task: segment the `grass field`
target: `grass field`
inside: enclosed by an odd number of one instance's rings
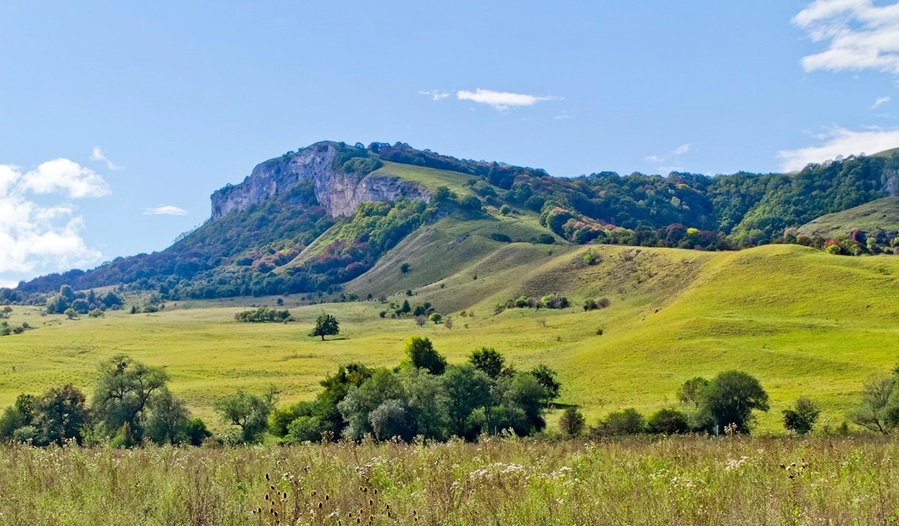
[[[303,446],[212,449],[151,447],[129,450],[65,448],[40,449],[21,446],[0,447],[0,524],[13,526],[42,524],[79,525],[133,524],[154,525],[188,524],[201,525],[287,524],[566,525],[622,524],[635,525],[697,525],[720,524],[759,525],[834,524],[885,525],[899,521],[899,443],[881,438],[766,439],[762,438],[684,438],[593,443],[492,439],[473,444],[458,442],[430,445],[347,443]]]
[[[454,320],[453,330],[430,323],[419,329],[412,319],[379,318],[388,305],[373,301],[290,307],[299,322],[284,324],[246,324],[233,321],[233,314],[252,305],[273,304],[275,298],[171,303],[161,313],[132,315],[112,311],[103,319],[66,320],[57,316],[41,317],[36,308],[14,307],[12,325],[26,321],[38,329],[0,339],[0,407],[11,404],[19,392],[39,393],[53,385],[71,382],[90,392],[98,362],[119,352],[168,370],[173,391],[185,398],[192,410],[218,428],[211,406],[216,399],[241,389],[260,393],[273,384],[283,404],[315,396],[320,379],[341,364],[356,361],[372,366],[392,366],[401,362],[404,343],[412,335],[428,336],[451,362],[461,362],[476,348],[489,345],[504,353],[512,364],[522,369],[543,362],[558,370],[563,386],[561,402],[580,404],[591,424],[610,411],[632,406],[646,413],[676,403],[674,393],[682,382],[697,375],[709,377],[733,367],[757,376],[771,396],[772,411],[759,417],[761,432],[781,432],[780,412],[804,394],[824,406],[821,424],[840,425],[869,374],[888,372],[898,361],[899,259],[886,256],[850,258],[827,255],[799,246],[770,246],[733,253],[711,253],[666,249],[550,246],[525,243],[500,244],[474,234],[460,241],[444,231],[434,241],[409,239],[348,288],[357,293],[395,293],[388,301],[403,302],[405,289],[413,289],[412,304],[429,301]],[[521,295],[542,295],[557,292],[567,295],[575,306],[565,310],[509,310],[494,316],[495,303]],[[315,317],[324,310],[337,316],[342,329],[339,337],[323,342],[308,335]],[[415,254],[415,243],[425,245],[446,242],[455,247],[429,259]],[[612,307],[585,313],[580,306],[586,297],[609,297]],[[593,249],[601,261],[595,266],[584,265],[581,254]],[[412,270],[401,275],[397,266],[408,259]],[[286,297],[288,306],[300,298]]]

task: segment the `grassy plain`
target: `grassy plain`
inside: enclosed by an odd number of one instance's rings
[[[558,370],[563,386],[561,402],[580,404],[591,424],[610,411],[631,406],[645,412],[676,404],[674,393],[681,382],[698,375],[709,377],[733,367],[757,376],[771,396],[771,412],[759,416],[760,432],[781,432],[780,413],[800,396],[809,396],[824,407],[821,424],[840,425],[869,374],[886,373],[899,361],[899,259],[887,256],[853,258],[832,256],[799,246],[769,246],[732,253],[706,253],[686,250],[551,246],[522,243],[500,244],[474,234],[460,239],[438,232],[437,240],[419,239],[427,230],[402,243],[375,268],[347,288],[366,297],[366,291],[389,294],[388,302],[402,303],[405,289],[412,289],[411,304],[429,301],[455,321],[452,329],[430,323],[420,329],[412,319],[379,318],[388,305],[377,300],[292,307],[299,297],[284,298],[299,322],[284,324],[247,324],[234,321],[233,314],[252,305],[273,304],[274,298],[248,298],[206,302],[173,302],[156,314],[108,313],[105,318],[69,320],[56,316],[41,317],[36,309],[15,306],[10,323],[27,322],[38,329],[0,339],[0,407],[11,404],[19,392],[38,393],[53,385],[71,382],[91,392],[97,363],[119,352],[169,370],[172,390],[186,399],[193,412],[219,427],[211,408],[216,399],[240,389],[258,392],[275,385],[283,403],[313,398],[320,380],[340,364],[356,361],[372,366],[392,366],[401,362],[404,343],[412,334],[430,337],[451,362],[461,362],[478,346],[496,347],[520,370],[543,362]],[[524,294],[538,296],[556,292],[569,296],[574,307],[564,310],[510,310],[494,315],[496,303]],[[341,335],[324,342],[308,335],[315,317],[324,310],[337,316],[341,323]],[[612,307],[588,313],[580,308],[587,298],[609,297]],[[600,262],[586,266],[582,255],[592,249]],[[400,274],[399,262],[411,261],[411,271]],[[451,248],[434,253],[434,242]]]
[[[222,449],[145,448],[130,450],[63,448],[39,449],[20,446],[0,447],[0,525],[194,524],[213,525],[275,524],[578,525],[611,524],[646,525],[699,525],[892,524],[899,520],[899,443],[883,438],[829,438],[795,439],[681,437],[593,443],[492,439],[473,444],[340,444]]]

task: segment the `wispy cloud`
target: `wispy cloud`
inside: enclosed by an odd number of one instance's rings
[[[90,158],[91,160],[100,161],[105,163],[108,169],[113,170],[118,170],[122,169],[122,167],[112,162],[103,152],[100,147],[94,146]]]
[[[788,172],[800,170],[810,163],[819,163],[841,156],[857,155],[863,153],[871,154],[899,147],[899,129],[893,129],[889,130],[876,128],[862,131],[854,131],[841,128],[836,128],[831,131],[818,136],[819,144],[793,150],[785,150],[778,152],[777,156],[781,162],[781,170]]]
[[[899,4],[875,6],[871,0],[815,0],[793,18],[793,23],[806,31],[812,41],[826,44],[826,50],[802,58],[802,66],[807,71],[823,70],[830,71],[858,70],[871,69],[899,75]]]
[[[666,154],[662,155],[655,154],[649,155],[645,157],[646,161],[657,164],[672,161],[676,162],[675,158],[683,155],[691,151],[692,145],[688,143],[685,143],[673,149]],[[656,169],[663,173],[674,171],[680,171],[683,169],[678,166],[659,166]]]
[[[684,144],[680,146],[679,146],[672,151],[671,154],[676,156],[678,155],[682,155],[689,152],[691,148],[691,144]]]
[[[0,281],[10,283],[9,273],[29,273],[37,269],[47,272],[65,270],[99,261],[102,253],[88,247],[81,235],[84,223],[75,206],[65,200],[109,195],[109,189],[100,175],[67,159],[55,159],[28,171],[9,165],[0,165],[0,247]],[[28,194],[42,194],[47,196],[38,203]]]
[[[506,110],[515,107],[523,107],[535,105],[540,102],[557,100],[561,100],[561,97],[551,96],[544,96],[496,91],[478,88],[474,91],[463,90],[457,91],[456,95],[457,99],[475,102],[488,105],[498,110]]]
[[[156,206],[158,207],[149,208],[144,211],[144,215],[160,215],[183,216],[189,213],[185,210],[176,206],[168,205]]]
[[[426,90],[417,92],[421,95],[425,95],[430,97],[434,101],[440,101],[450,97],[451,94],[448,92],[440,90]]]
[[[878,108],[884,104],[888,103],[891,101],[891,97],[887,96],[883,97],[881,97],[877,98],[870,108],[871,109],[873,110]]]

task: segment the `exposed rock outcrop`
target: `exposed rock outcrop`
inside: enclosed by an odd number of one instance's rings
[[[265,200],[290,190],[304,179],[312,179],[317,200],[333,217],[352,215],[360,203],[370,201],[390,201],[402,197],[426,201],[430,201],[430,193],[420,184],[401,180],[397,178],[368,174],[345,173],[335,170],[333,164],[339,146],[332,142],[320,142],[290,154],[263,162],[255,167],[250,176],[238,185],[229,185],[212,193],[212,221],[217,220],[232,212],[246,209]]]

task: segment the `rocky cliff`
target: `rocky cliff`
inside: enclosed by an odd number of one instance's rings
[[[371,174],[348,173],[335,169],[334,161],[340,147],[336,142],[320,142],[292,153],[260,163],[243,182],[237,185],[229,185],[213,193],[211,197],[213,222],[233,212],[243,210],[272,197],[290,190],[303,179],[312,179],[317,200],[334,217],[352,215],[360,203],[370,201],[390,201],[402,197],[426,201],[430,201],[430,194],[422,185],[398,179]]]

